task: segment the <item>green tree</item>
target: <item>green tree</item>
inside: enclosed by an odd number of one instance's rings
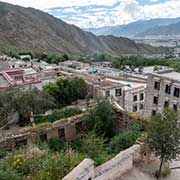
[[[29,118],[29,113],[32,112],[35,114],[43,113],[55,106],[54,101],[54,100],[49,94],[44,91],[41,91],[35,88],[28,90],[19,89],[17,88],[18,89],[13,89],[6,91],[1,91],[0,94],[0,116],[1,114],[0,120],[3,126],[3,124],[8,121],[8,116],[13,113],[18,112],[20,119],[19,123],[23,125],[24,124],[28,122]]]
[[[45,113],[48,110],[54,107],[55,107],[54,100],[49,94],[44,91],[41,91],[36,88],[34,88],[27,91],[20,90],[20,89],[15,92],[14,97],[12,104],[14,105],[16,111],[19,113],[20,117],[20,124],[28,123],[29,113],[32,112],[35,114]]]
[[[112,106],[108,100],[100,100],[95,108],[90,111],[90,115],[87,117],[86,121],[90,129],[91,130],[95,133],[100,135],[104,135],[104,136],[109,138],[113,136],[115,133],[115,113]]]
[[[159,178],[161,173],[162,166],[164,162],[170,161],[177,158],[177,157],[180,153],[180,116],[179,112],[174,112],[174,111],[170,109],[166,109],[160,114],[155,115],[157,116],[152,116],[148,129],[147,134],[147,141],[150,147],[154,152],[156,156],[160,157],[160,164],[159,169],[157,173],[157,178]]]
[[[75,78],[70,78],[60,79],[55,83],[51,83],[46,86],[45,87],[45,91],[47,92],[55,98],[57,103],[59,107],[63,107],[64,106],[69,105],[74,101],[75,101],[79,99],[83,99],[86,97],[87,93],[87,85],[85,81],[81,78],[73,77]]]

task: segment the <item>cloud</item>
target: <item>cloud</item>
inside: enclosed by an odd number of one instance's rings
[[[69,23],[77,25],[84,28],[91,27],[99,27],[113,25],[126,24],[137,20],[157,18],[169,18],[180,17],[180,0],[3,0],[3,1],[28,7],[32,7],[43,10]]]
[[[31,7],[39,9],[46,9],[56,7],[65,7],[80,6],[97,5],[111,5],[117,2],[119,0],[102,0],[104,1],[98,0],[2,0],[3,2],[7,2],[13,4],[19,5],[27,7]]]

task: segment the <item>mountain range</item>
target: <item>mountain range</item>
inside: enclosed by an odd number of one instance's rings
[[[122,36],[123,37],[133,38],[151,36],[171,35],[180,35],[180,18],[166,18],[162,19],[159,19],[143,20],[130,23],[126,25],[113,26],[97,28],[93,28],[85,29],[97,35],[108,35],[110,34],[118,37]]]
[[[92,33],[83,30],[73,25],[68,24],[61,20],[52,16],[47,13],[31,8],[26,8],[9,4],[7,3],[0,2],[0,49],[1,51],[7,48],[15,48],[20,51],[45,52],[67,53],[76,54],[85,53],[83,54],[105,53],[109,54],[118,55],[123,53],[128,54],[147,54],[167,52],[170,49],[162,48],[157,48],[142,44],[137,44],[133,41],[129,39],[125,38],[117,37],[111,35],[105,36],[97,36]]]

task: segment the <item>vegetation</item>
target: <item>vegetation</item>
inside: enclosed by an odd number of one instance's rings
[[[73,77],[75,78],[70,78],[60,79],[55,83],[50,83],[46,86],[45,87],[45,91],[49,94],[55,99],[58,106],[59,107],[63,107],[67,105],[69,105],[73,102],[79,99],[83,99],[86,97],[87,93],[87,85],[85,81],[81,78]]]
[[[52,114],[44,116],[39,116],[35,117],[35,123],[37,124],[47,122],[53,122],[61,119],[66,118],[77,115],[77,114],[81,114],[83,112],[78,108],[65,108],[58,110],[54,110],[52,113]]]
[[[18,112],[20,119],[19,117],[19,122],[22,126],[23,125],[29,122],[29,113],[32,112],[35,114],[43,113],[55,106],[54,101],[54,100],[49,94],[44,91],[39,91],[38,89],[34,88],[29,90],[18,89],[14,89],[6,91],[1,91],[0,94],[0,117],[0,121],[2,124],[7,121],[9,115]]]
[[[102,100],[100,100],[95,108],[90,111],[90,115],[87,117],[86,122],[90,129],[92,131],[97,134],[102,135],[105,137],[110,138],[115,134],[115,113],[112,106],[108,100],[104,99]]]
[[[164,162],[171,161],[172,159],[176,159],[177,157],[180,153],[180,125],[179,112],[174,112],[173,110],[169,109],[165,109],[162,114],[156,114],[158,115],[152,117],[148,128],[147,135],[147,141],[151,149],[153,150],[157,157],[160,157],[160,165],[159,169],[157,173],[157,178],[159,178],[161,174],[162,166]]]
[[[40,60],[42,60],[50,64],[57,64],[57,65],[61,62],[69,60],[69,56],[66,54],[61,55],[59,54],[51,53],[47,54],[43,53],[45,54],[35,54],[34,57]]]
[[[112,153],[116,154],[123,150],[127,149],[128,148],[134,144],[137,139],[141,136],[143,128],[144,127],[140,124],[135,123],[132,127],[131,130],[123,133],[121,133],[118,135],[112,138],[112,140],[110,142],[108,149],[109,153]]]

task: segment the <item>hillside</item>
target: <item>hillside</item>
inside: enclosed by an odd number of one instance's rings
[[[165,26],[160,26],[149,29],[142,33],[137,34],[137,37],[154,36],[169,36],[167,35],[171,36],[178,35],[180,36],[180,21],[179,23],[167,25]]]
[[[82,30],[74,25],[70,25],[48,14],[41,11],[30,8],[25,8],[1,2],[0,3],[0,49],[12,47],[22,51],[47,52],[70,53],[74,54],[85,53],[89,54],[100,53],[106,53],[118,55],[118,54],[127,53],[133,54],[134,53],[156,53],[163,52],[160,50],[167,51],[164,49],[154,48],[150,46],[141,44],[137,44],[133,41],[125,38],[118,38],[111,36],[104,36],[98,37],[91,33]]]
[[[143,36],[150,30],[154,28],[158,31],[159,26],[164,26],[177,23],[180,22],[180,18],[167,18],[163,19],[157,19],[145,20],[137,21],[130,23],[126,25],[113,26],[97,28],[98,29],[86,29],[91,32],[92,32],[97,35],[108,35],[110,34],[116,36],[120,36],[129,37],[131,38],[139,35],[140,33]]]

